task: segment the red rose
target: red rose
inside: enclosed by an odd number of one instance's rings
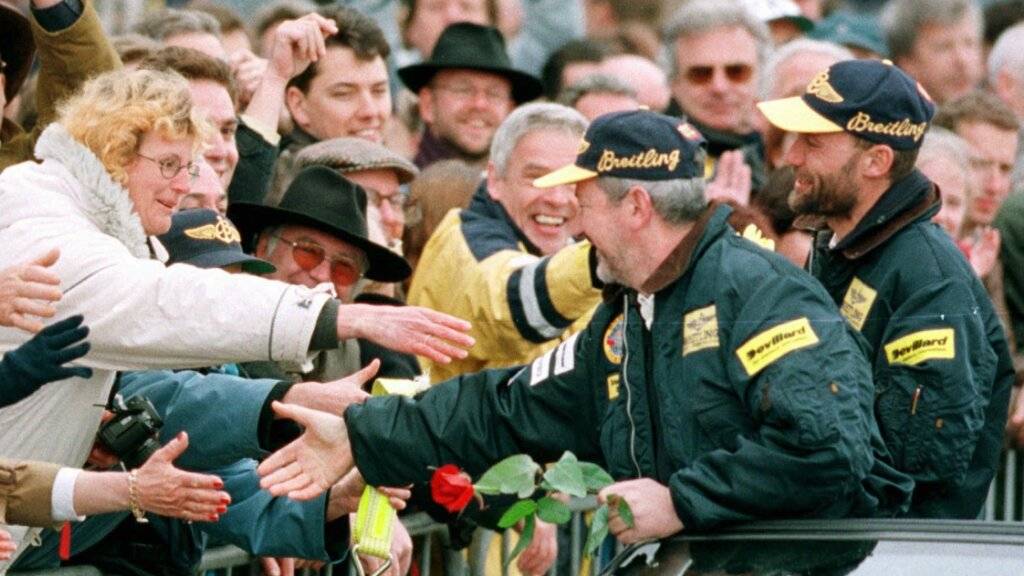
[[[471,478],[456,466],[451,464],[447,464],[435,470],[431,479],[431,493],[433,500],[452,513],[462,512],[474,495],[474,489]]]

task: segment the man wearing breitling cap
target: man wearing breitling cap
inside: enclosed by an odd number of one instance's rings
[[[516,452],[527,452],[540,462],[553,462],[567,449],[583,460],[604,462],[617,482],[600,492],[601,501],[619,497],[629,503],[635,522],[629,527],[612,505],[609,529],[624,543],[754,519],[893,515],[908,503],[912,483],[883,460],[884,448],[870,408],[874,395],[869,364],[826,293],[812,278],[780,256],[739,235],[729,222],[732,211],[728,206],[708,207],[704,197],[704,139],[692,126],[678,119],[645,110],[602,115],[589,126],[575,161],[533,182],[539,187],[576,183],[583,231],[597,249],[599,275],[612,287],[585,329],[526,366],[481,372],[442,382],[415,399],[375,398],[350,409],[326,431],[324,419],[305,419],[300,410],[289,412],[315,433],[349,437],[329,453],[304,460],[309,445],[293,444],[268,459],[260,472],[286,482],[291,474],[307,473],[318,485],[329,486],[351,450],[357,467],[370,485],[401,485],[429,480],[432,467],[454,462],[473,475]],[[303,468],[312,461],[330,463],[331,474]],[[271,491],[288,490],[265,477]]]
[[[930,220],[940,209],[941,193],[913,164],[935,108],[921,85],[889,62],[858,60],[837,63],[818,75],[801,96],[759,103],[758,108],[773,125],[798,135],[784,158],[795,169],[796,181],[788,202],[806,223],[819,228],[807,268],[826,288],[850,325],[868,340],[878,395],[874,402],[877,420],[895,465],[917,481],[909,516],[939,518],[974,518],[980,512],[997,465],[1014,374],[1004,334],[984,288],[950,238]]]

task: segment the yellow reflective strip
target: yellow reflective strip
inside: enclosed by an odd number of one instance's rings
[[[931,359],[955,359],[955,333],[953,328],[925,330],[909,334],[887,344],[884,347],[889,364],[916,365]]]
[[[396,513],[389,503],[387,496],[371,486],[367,486],[361,496],[353,529],[353,540],[358,546],[359,551],[378,558],[385,559],[389,558],[392,536],[392,528]]]

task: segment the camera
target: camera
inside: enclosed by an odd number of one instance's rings
[[[116,396],[109,410],[114,414],[113,418],[102,426],[97,434],[101,444],[112,453],[117,456],[128,470],[138,468],[161,447],[158,438],[158,434],[163,423],[155,408],[149,400],[141,396],[134,396],[125,400],[120,396]]]

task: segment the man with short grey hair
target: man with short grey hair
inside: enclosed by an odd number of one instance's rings
[[[743,3],[737,0],[693,0],[683,5],[675,14],[667,27],[666,42],[670,59],[671,84],[674,101],[667,111],[671,115],[685,115],[707,140],[710,173],[719,157],[732,150],[742,150],[744,161],[751,167],[754,189],[760,188],[764,181],[764,152],[760,136],[755,129],[755,98],[761,72],[771,49],[771,42],[766,24],[753,15]]]
[[[156,40],[166,46],[178,46],[195,49],[222,60],[227,60],[227,54],[221,40],[221,29],[216,19],[208,13],[195,10],[169,8],[148,16],[136,26],[135,32]]]
[[[571,185],[541,190],[531,185],[533,179],[574,158],[588,121],[576,111],[560,104],[538,103],[521,106],[500,125],[493,138],[487,177],[465,210],[449,212],[426,244],[410,287],[408,303],[457,314],[473,323],[472,334],[476,341],[467,358],[444,365],[426,361],[424,368],[434,382],[465,373],[520,364],[556,346],[567,334],[569,327],[599,302],[599,292],[592,286],[589,262],[590,248],[588,243],[574,243],[571,224],[579,211]]]
[[[581,80],[563,89],[558,99],[560,103],[574,108],[590,120],[609,112],[638,109],[640,105],[637,99],[637,92],[623,80],[616,77],[603,74],[594,74],[585,77]]]
[[[941,104],[970,92],[979,84],[983,77],[982,36],[983,19],[979,7],[971,0],[892,0],[882,12],[881,18],[892,60],[909,75],[921,84],[936,103]]]

